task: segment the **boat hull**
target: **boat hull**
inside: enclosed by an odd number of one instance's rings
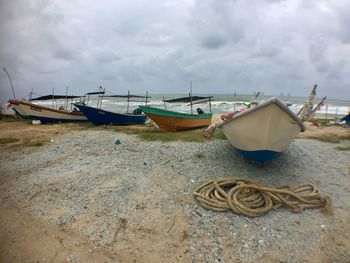
[[[71,112],[62,110],[58,110],[34,104],[26,101],[16,100],[10,100],[13,110],[20,116],[25,119],[35,120],[39,120],[43,123],[71,122],[86,122],[87,118],[80,112]]]
[[[278,152],[267,150],[248,151],[243,150],[236,148],[236,149],[239,153],[239,154],[245,158],[252,160],[258,163],[263,163],[267,161],[269,161],[278,157],[283,152]]]
[[[273,98],[255,107],[237,115],[232,119],[226,122],[222,126],[223,132],[234,148],[236,148],[241,155],[249,159],[259,162],[264,162],[275,158],[286,149],[288,145],[296,136],[300,131],[304,131],[304,127],[300,120],[284,104],[277,99]]]
[[[145,114],[157,124],[160,129],[167,132],[171,132],[185,130],[193,129],[210,125],[211,123],[212,114],[189,114],[174,112],[146,106],[139,106]]]
[[[138,115],[128,114],[116,113],[84,105],[74,104],[86,117],[88,121],[96,125],[127,125],[140,124],[144,124],[146,120],[147,116],[142,114]]]

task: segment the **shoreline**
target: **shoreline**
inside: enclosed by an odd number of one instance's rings
[[[307,139],[295,139],[282,156],[261,168],[237,155],[226,140],[214,140],[207,143],[174,141],[165,142],[140,140],[137,135],[123,131],[117,131],[112,127],[94,127],[81,125],[32,125],[25,122],[1,122],[0,123],[0,138],[17,137],[20,141],[0,145],[0,223],[1,227],[0,244],[0,261],[30,262],[36,260],[42,262],[144,262],[148,261],[211,262],[218,260],[222,262],[279,262],[307,262],[316,263],[320,260],[345,262],[350,256],[350,206],[349,202],[350,168],[349,163],[350,151],[339,151],[334,148],[339,145],[348,146],[349,140],[337,144]],[[206,210],[193,199],[192,191],[199,185],[211,178],[233,176],[259,181],[271,186],[287,184],[296,185],[305,182],[315,183],[323,195],[331,196],[334,216],[325,216],[317,209],[297,214],[285,208],[273,211],[262,217],[250,218],[236,215],[230,212],[217,213]],[[328,127],[319,128],[311,124],[307,128],[313,136],[320,131],[334,137]],[[24,140],[34,138],[32,144],[24,144]],[[43,144],[35,145],[35,140],[43,140]],[[114,143],[117,138],[122,142],[119,146]],[[335,132],[339,132],[340,127],[335,127]]]

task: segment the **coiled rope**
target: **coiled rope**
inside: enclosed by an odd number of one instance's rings
[[[288,206],[294,212],[301,213],[304,209],[315,208],[321,208],[322,212],[329,215],[332,214],[331,201],[329,197],[325,196],[321,196],[319,190],[312,184],[308,183],[299,185],[295,187],[283,186],[276,188],[268,187],[258,182],[250,181],[245,179],[235,178],[218,178],[209,181],[196,188],[193,194],[204,208],[214,211],[226,211],[230,209],[235,213],[251,217],[255,217],[260,216],[274,209],[276,209],[284,205]]]

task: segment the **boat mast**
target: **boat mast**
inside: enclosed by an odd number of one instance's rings
[[[234,113],[236,110],[236,97],[237,95],[235,90],[234,95]]]
[[[68,87],[67,85],[65,96],[65,106],[64,106],[67,111],[68,104],[68,100],[67,95],[68,91]]]
[[[54,106],[54,88],[52,88],[52,108],[56,108]]]
[[[128,90],[127,103],[127,113],[129,113],[129,108],[130,94],[130,90]]]
[[[148,91],[146,91],[146,99],[145,104],[147,107],[148,97]]]
[[[211,114],[212,113],[211,102],[211,97],[209,97],[209,102],[208,100],[209,104],[209,108]]]
[[[164,95],[163,97],[163,101],[165,110],[167,109],[165,99]]]
[[[189,95],[190,99],[191,113],[192,114],[193,114],[193,110],[192,95],[192,81],[190,81],[190,91]]]
[[[14,99],[16,99],[16,98],[13,86],[10,76],[8,72],[5,67],[3,69],[7,75],[8,78],[10,83],[13,95]]]
[[[102,103],[104,91],[101,85],[99,88],[99,94],[97,104],[97,108],[101,108],[102,107]]]
[[[30,93],[29,94],[29,99],[31,102],[33,93],[33,88],[32,88]]]

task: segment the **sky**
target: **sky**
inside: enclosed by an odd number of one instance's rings
[[[350,0],[319,0],[315,1],[295,0],[165,0],[72,0],[68,1],[56,0],[0,0],[0,69],[6,68],[11,78],[17,98],[27,97],[31,90],[40,95],[51,94],[53,89],[55,94],[64,94],[69,86],[69,94],[79,95],[96,90],[100,85],[115,94],[126,94],[129,89],[132,94],[143,94],[148,90],[150,94],[188,94],[191,80],[194,94],[251,94],[257,90],[269,95],[307,96],[313,84],[318,84],[318,97],[326,96],[330,98],[350,100]],[[0,70],[0,101],[5,101],[13,97],[9,80],[4,70]]]

